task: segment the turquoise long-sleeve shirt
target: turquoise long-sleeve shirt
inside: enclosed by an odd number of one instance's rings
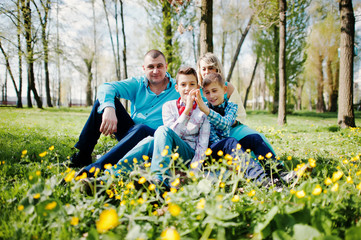
[[[136,124],[145,124],[152,128],[156,129],[163,124],[162,117],[162,107],[165,102],[172,100],[178,99],[180,95],[175,88],[176,81],[171,77],[169,73],[165,75],[170,79],[166,89],[158,95],[157,95],[151,91],[148,85],[148,80],[145,76],[135,77],[120,81],[104,83],[99,87],[97,97],[100,103],[98,110],[98,113],[102,113],[105,107],[111,107],[115,108],[114,101],[115,98],[122,98],[131,101],[131,117]]]

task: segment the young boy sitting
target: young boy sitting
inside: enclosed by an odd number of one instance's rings
[[[232,125],[236,122],[238,105],[232,102],[230,102],[224,97],[227,91],[224,79],[220,73],[209,73],[203,80],[202,84],[204,96],[207,98],[207,104],[205,104],[202,98],[200,90],[197,90],[197,96],[196,101],[200,110],[206,114],[211,125],[210,140],[210,147],[212,151],[212,158],[217,158],[217,154],[220,149],[225,153],[235,157],[235,152],[238,142],[236,138],[229,137]],[[251,158],[248,160],[248,167],[244,161],[241,165],[245,171],[245,177],[251,179],[261,182],[265,174],[263,168]]]
[[[169,188],[169,180],[170,176],[169,165],[171,161],[170,157],[170,153],[176,149],[179,157],[185,161],[191,160],[190,164],[196,168],[193,170],[199,170],[202,164],[200,162],[204,157],[204,153],[208,146],[210,131],[210,125],[206,115],[200,110],[195,101],[196,95],[196,90],[199,88],[198,83],[196,70],[189,67],[179,68],[176,78],[176,83],[175,87],[180,95],[180,99],[167,102],[163,105],[162,111],[162,115],[164,126],[159,127],[155,132],[153,137],[147,137],[140,142],[131,150],[115,165],[110,169],[106,170],[105,173],[112,174],[119,176],[127,174],[133,170],[135,165],[140,162],[144,155],[151,157],[151,172],[153,176],[153,180],[159,184],[163,182],[166,188]]]

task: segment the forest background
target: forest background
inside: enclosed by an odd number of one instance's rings
[[[238,89],[246,106],[250,109],[268,110],[274,113],[279,111],[280,84],[283,84],[279,59],[282,52],[280,48],[280,2],[286,3],[285,46],[284,60],[285,98],[287,112],[301,109],[337,112],[339,95],[341,23],[339,1],[311,0],[266,1],[262,0],[166,1],[151,0],[143,1],[127,1],[91,0],[76,2],[68,0],[8,0],[0,4],[0,40],[2,53],[0,59],[1,103],[32,107],[34,102],[40,107],[92,105],[95,99],[97,88],[103,82],[119,80],[142,74],[141,64],[144,53],[149,49],[156,48],[164,52],[169,63],[169,72],[174,76],[180,64],[195,66],[197,58],[207,51],[213,51],[221,59],[227,80],[232,82]],[[360,105],[361,97],[360,38],[361,1],[357,0],[353,2],[355,24],[354,51],[352,77],[352,102]],[[282,125],[286,119],[278,119]]]

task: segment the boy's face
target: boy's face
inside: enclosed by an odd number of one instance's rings
[[[175,86],[176,89],[179,93],[183,102],[186,103],[187,97],[191,90],[199,88],[198,87],[197,78],[193,75],[188,75],[180,74],[178,77],[178,82]]]
[[[217,82],[212,82],[212,83],[205,87],[203,87],[203,92],[209,103],[214,106],[217,106],[223,103],[224,99],[224,96],[226,92],[227,88],[226,86],[222,86]]]
[[[203,79],[210,73],[214,73],[218,72],[216,67],[208,65],[205,61],[201,60],[200,63],[200,73]]]

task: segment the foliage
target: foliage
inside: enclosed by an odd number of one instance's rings
[[[1,108],[1,125],[6,127],[1,129],[0,152],[1,159],[0,172],[0,184],[2,193],[0,197],[2,217],[1,222],[0,239],[74,239],[78,238],[103,239],[204,239],[212,238],[223,239],[259,239],[263,238],[286,239],[354,239],[361,230],[360,222],[361,212],[361,183],[360,158],[361,130],[357,128],[341,129],[335,124],[337,118],[335,113],[316,114],[312,112],[298,112],[288,116],[288,125],[281,127],[274,125],[275,117],[264,112],[253,112],[248,115],[250,126],[265,134],[288,169],[298,169],[302,166],[308,166],[308,171],[299,170],[300,179],[278,192],[258,186],[255,182],[242,178],[242,172],[235,162],[223,155],[223,162],[217,161],[211,165],[205,166],[207,170],[218,171],[218,178],[209,179],[195,176],[185,168],[171,167],[174,174],[173,189],[161,199],[157,198],[156,191],[144,180],[149,178],[149,171],[143,170],[129,178],[114,179],[112,184],[107,181],[108,191],[99,191],[90,197],[82,193],[82,182],[72,177],[73,170],[54,164],[63,161],[70,153],[69,148],[75,143],[77,135],[88,115],[89,109],[20,109]],[[96,152],[104,153],[116,142],[111,139],[102,137]],[[58,184],[65,176],[69,181],[66,185]],[[176,154],[170,153],[175,161],[182,161]],[[142,191],[134,189],[143,185]]]

